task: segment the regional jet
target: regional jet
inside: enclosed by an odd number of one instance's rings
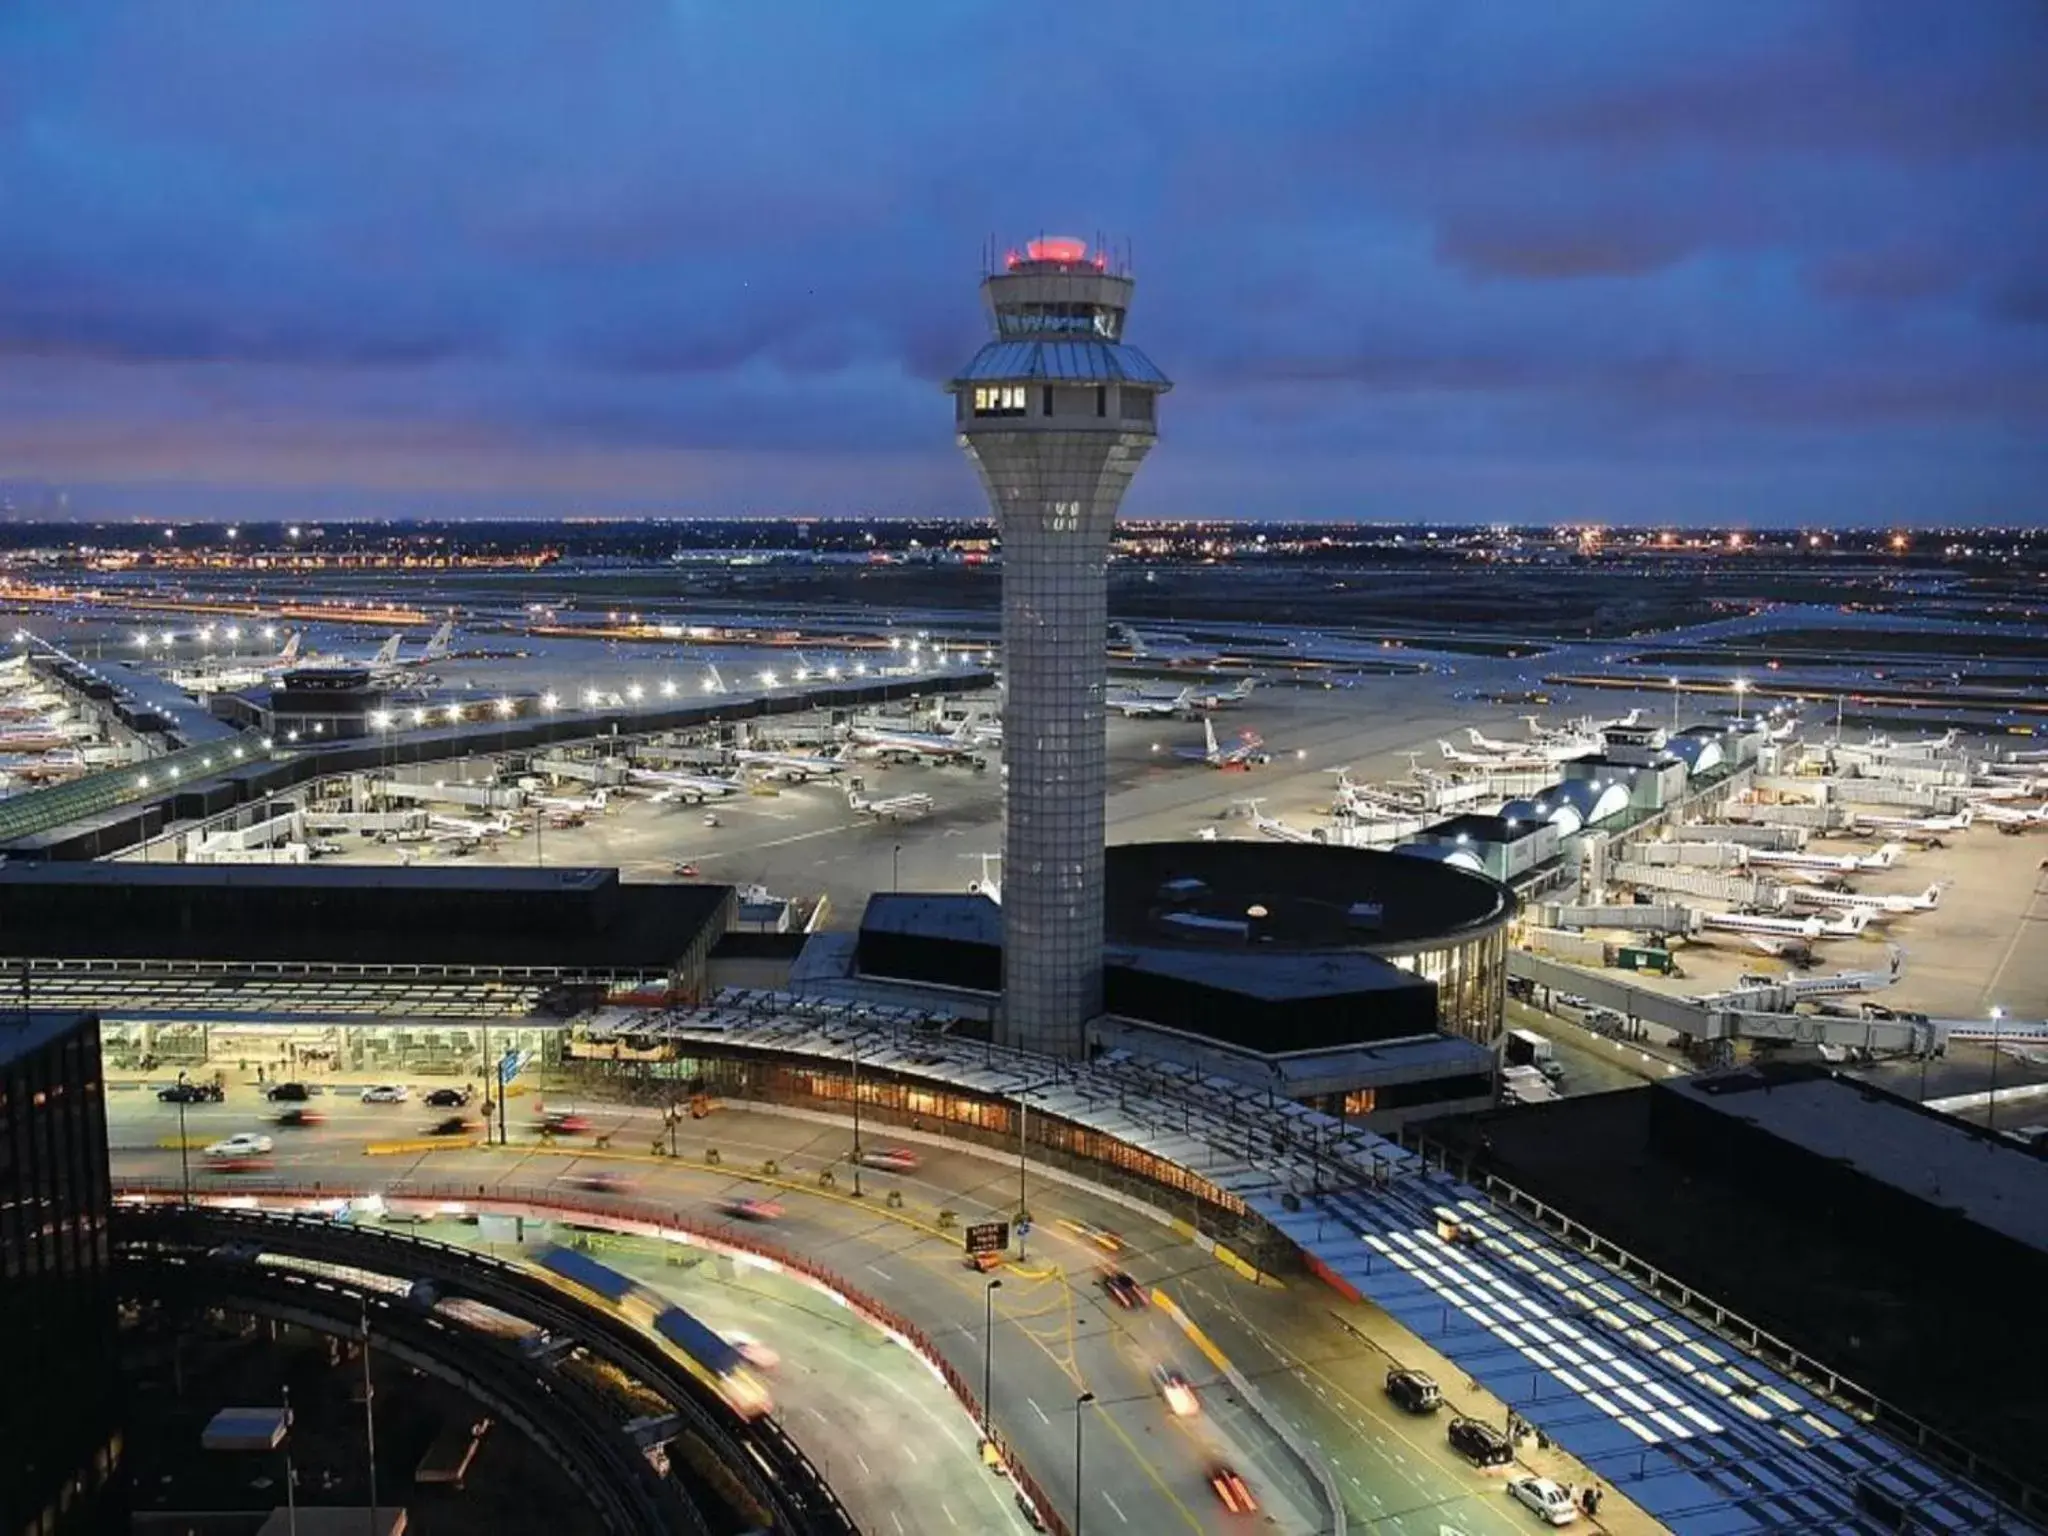
[[[850,738],[856,749],[871,756],[960,761],[974,759],[978,745],[975,739],[974,721],[966,720],[952,733],[945,735],[898,730],[889,726],[856,722],[851,728]]]
[[[1920,817],[1907,817],[1879,815],[1858,811],[1850,811],[1850,822],[1855,829],[1891,833],[1922,834],[1943,834],[1967,830],[1978,808],[1967,807],[1951,815]]]
[[[1105,709],[1122,714],[1126,719],[1149,717],[1172,718],[1196,711],[1193,688],[1183,688],[1173,695],[1167,696],[1140,689],[1111,689],[1105,696]]]
[[[1263,814],[1261,799],[1251,799],[1238,802],[1249,814],[1255,830],[1279,841],[1301,844],[1320,844],[1326,842],[1326,834],[1320,831],[1293,827],[1278,819]]]
[[[1840,876],[1868,870],[1890,868],[1904,848],[1898,843],[1886,843],[1868,855],[1837,855],[1751,848],[1746,851],[1747,864],[1826,876]]]
[[[1461,766],[1501,771],[1518,771],[1532,769],[1544,769],[1553,766],[1551,758],[1533,752],[1512,756],[1466,752],[1460,750],[1447,741],[1439,740],[1439,747],[1444,760]]]
[[[668,770],[636,768],[628,769],[628,782],[653,788],[652,803],[661,804],[684,801],[700,804],[710,798],[734,793],[741,788],[737,781],[719,777],[687,774]]]
[[[1939,905],[1943,887],[1937,882],[1918,895],[1910,894],[1877,895],[1804,888],[1791,888],[1787,894],[1795,905],[1851,912],[1869,912],[1872,922],[1883,922],[1892,917],[1933,910]]]
[[[1702,912],[1699,920],[1707,928],[1738,932],[1762,952],[1775,955],[1822,939],[1859,937],[1871,921],[1868,911],[1858,910],[1846,913],[1839,919],[1825,922],[1817,916],[1802,918],[1780,918],[1732,912]]]
[[[1125,647],[1132,659],[1159,663],[1170,667],[1187,666],[1210,666],[1220,660],[1220,652],[1195,646],[1186,635],[1162,633],[1146,634],[1127,624],[1115,624],[1111,631],[1115,643]]]
[[[728,754],[733,762],[742,768],[757,771],[770,778],[779,778],[791,783],[804,783],[814,778],[834,776],[847,768],[848,760],[837,752],[818,755],[746,749],[734,749]]]

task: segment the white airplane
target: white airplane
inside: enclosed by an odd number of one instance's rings
[[[1780,918],[1731,912],[1703,912],[1699,914],[1703,927],[1741,933],[1756,947],[1768,954],[1782,953],[1785,948],[1829,938],[1847,938],[1859,936],[1870,923],[1868,911],[1850,911],[1834,921],[1824,921],[1817,916],[1802,918]]]
[[[582,796],[539,793],[528,796],[527,803],[542,810],[564,813],[593,813],[605,811],[609,792],[601,786]]]
[[[846,792],[849,809],[856,813],[868,815],[880,820],[899,821],[919,818],[931,814],[935,807],[935,802],[929,794],[918,792],[869,799],[856,788],[848,785]]]
[[[1186,635],[1167,633],[1146,634],[1127,624],[1115,624],[1110,628],[1114,642],[1124,647],[1132,658],[1160,663],[1169,666],[1209,666],[1220,660],[1220,653],[1196,646]]]
[[[1551,758],[1532,752],[1516,756],[1504,756],[1488,753],[1473,753],[1461,751],[1449,742],[1440,740],[1439,747],[1444,760],[1462,766],[1504,771],[1547,768],[1553,766]]]
[[[1975,814],[2003,831],[2023,830],[2030,827],[2048,824],[2048,800],[2033,808],[2006,805],[1982,804],[1975,807]]]
[[[983,895],[999,906],[1002,902],[1000,875],[992,874],[990,868],[991,864],[1000,864],[1001,854],[981,853],[964,857],[979,858],[981,865],[981,876],[968,884],[969,893]]]
[[[1795,905],[1845,911],[1868,911],[1873,922],[1882,922],[1891,917],[1933,910],[1939,905],[1943,887],[1937,882],[1918,895],[1906,894],[1876,895],[1802,888],[1790,889],[1786,894]]]
[[[1212,721],[1204,717],[1205,746],[1199,747],[1175,747],[1175,755],[1184,760],[1200,762],[1222,770],[1248,770],[1252,765],[1267,761],[1263,739],[1253,730],[1242,731],[1233,746],[1224,749],[1218,742]]]
[[[818,777],[828,777],[846,770],[848,761],[836,752],[818,755],[745,749],[735,749],[728,754],[738,766],[762,773],[765,777],[782,779],[792,783],[803,783]]]
[[[1255,830],[1279,841],[1301,844],[1318,844],[1326,841],[1325,835],[1320,832],[1290,826],[1279,819],[1267,816],[1262,811],[1262,800],[1253,799],[1237,802],[1249,812]]]
[[[1971,825],[1976,808],[1968,806],[1950,816],[1908,817],[1877,815],[1851,810],[1850,820],[1853,827],[1883,832],[1921,834],[1938,834],[1964,831]]]
[[[856,749],[869,755],[883,757],[889,756],[958,761],[973,758],[978,747],[973,730],[974,721],[964,721],[954,732],[945,735],[898,730],[888,726],[857,722],[850,728],[850,739]]]
[[[1890,868],[1904,849],[1899,843],[1886,843],[1868,855],[1834,855],[1784,850],[1746,849],[1746,863],[1753,865],[1809,872],[1824,875],[1844,875],[1862,871]]]
[[[1250,696],[1256,685],[1256,679],[1245,677],[1228,690],[1206,690],[1190,689],[1190,702],[1194,708],[1205,710],[1217,710],[1242,702]]]
[[[1484,736],[1478,729],[1468,727],[1466,734],[1474,749],[1501,758],[1540,758],[1547,762],[1563,762],[1598,753],[1602,748],[1602,742],[1590,737],[1555,736],[1533,743],[1508,743]]]
[[[481,820],[435,813],[429,815],[427,823],[430,837],[438,841],[455,840],[479,842],[486,838],[511,835],[515,830],[508,816],[496,816]]]
[[[1105,695],[1105,709],[1122,714],[1126,719],[1150,717],[1170,718],[1192,713],[1197,707],[1194,701],[1194,691],[1190,686],[1168,697],[1142,689],[1112,689]]]
[[[628,782],[651,787],[656,791],[650,798],[652,803],[661,804],[684,801],[701,804],[709,798],[731,794],[742,788],[737,781],[724,778],[634,767],[628,770]]]

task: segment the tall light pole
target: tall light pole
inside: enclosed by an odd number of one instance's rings
[[[1085,1407],[1097,1401],[1092,1391],[1085,1391],[1077,1396],[1075,1406],[1076,1420],[1074,1476],[1074,1507],[1073,1536],[1081,1536],[1083,1520],[1082,1503],[1083,1435],[1084,1413]]]
[[[2004,1010],[2001,1006],[1992,1006],[1989,1016],[1993,1024],[1993,1038],[1991,1050],[1991,1070],[1990,1089],[1987,1108],[1987,1130],[1995,1132],[1996,1124],[1999,1060]]]
[[[1019,1262],[1026,1257],[1026,1232],[1029,1222],[1026,1186],[1027,1165],[1026,1161],[1028,1102],[1025,1096],[1031,1089],[1021,1089],[1018,1094],[1019,1116],[1019,1195],[1016,1222]]]
[[[985,1337],[984,1391],[982,1403],[983,1431],[985,1440],[993,1441],[992,1381],[993,1294],[1002,1287],[1002,1280],[998,1277],[987,1280],[985,1288]]]
[[[857,1034],[853,1041],[851,1091],[853,1120],[853,1145],[852,1166],[854,1182],[854,1194],[857,1199],[862,1195],[862,1169],[861,1124],[860,1116],[861,1102],[859,1078],[861,1043]]]
[[[1680,678],[1673,676],[1670,680],[1672,691],[1672,728],[1674,732],[1679,729],[1680,711]]]
[[[284,1465],[288,1520],[288,1536],[296,1536],[295,1476],[291,1454],[291,1431],[293,1422],[288,1383],[282,1387],[284,1431]]]
[[[362,1313],[361,1332],[369,1504],[369,1536],[380,1536],[377,1512],[378,1498],[374,1420],[374,1389],[372,1381],[370,1351],[370,1331],[366,1295],[361,1298]]]
[[[1739,728],[1744,722],[1743,704],[1744,696],[1749,686],[1746,679],[1738,677],[1733,681],[1733,689],[1737,699],[1737,724]]]

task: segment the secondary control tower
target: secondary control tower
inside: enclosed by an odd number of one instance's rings
[[[1171,382],[1122,336],[1134,281],[1080,239],[1042,238],[1007,256],[981,288],[997,333],[951,381],[958,441],[981,477],[999,527],[1003,564],[1004,753],[1008,769],[1002,870],[1003,998],[998,1037],[1011,1045],[1057,1055],[1081,1055],[1085,1022],[1101,1011],[1104,919],[1106,559],[1114,519],[1131,478],[1156,439],[1157,400]]]

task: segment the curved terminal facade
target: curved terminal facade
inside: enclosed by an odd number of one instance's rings
[[[1134,282],[1077,239],[1038,239],[985,278],[982,291],[997,335],[951,381],[958,442],[980,474],[1002,542],[1005,755],[1009,772],[1004,827],[1002,1036],[1008,1044],[1071,1057],[1083,1049],[1083,1028],[1102,1006],[1102,880],[1104,847],[1106,566],[1110,534],[1125,490],[1156,437],[1157,399],[1171,384],[1145,356],[1122,340]]]

